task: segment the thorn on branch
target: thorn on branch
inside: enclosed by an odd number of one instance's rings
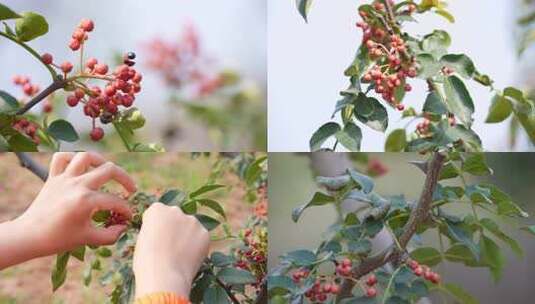
[[[411,212],[409,219],[403,229],[403,233],[398,239],[401,249],[394,245],[389,246],[388,248],[381,252],[364,260],[353,269],[352,274],[353,279],[349,280],[347,279],[343,281],[340,292],[336,301],[338,303],[343,299],[351,296],[351,292],[356,283],[355,282],[363,276],[389,263],[393,263],[397,265],[406,257],[406,247],[409,242],[415,233],[418,225],[428,220],[434,192],[436,188],[446,156],[438,152],[434,152],[433,159],[428,164],[426,178],[419,200],[416,206]]]

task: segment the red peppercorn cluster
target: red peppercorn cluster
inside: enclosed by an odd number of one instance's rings
[[[326,302],[330,295],[335,296],[340,292],[340,287],[337,283],[326,280],[322,281],[321,279],[317,279],[311,289],[309,289],[304,295],[308,298],[310,302],[316,302],[321,303]]]
[[[372,298],[376,296],[377,295],[377,291],[376,287],[375,287],[377,283],[377,279],[375,275],[376,274],[370,274],[366,280],[366,284],[365,291],[366,296]]]
[[[254,208],[254,212],[255,214],[259,219],[266,220],[268,215],[268,204],[267,187],[264,185],[258,188],[258,195],[259,199]]]
[[[242,231],[242,240],[245,247],[241,247],[236,250],[237,261],[235,266],[242,269],[250,271],[257,278],[257,282],[251,285],[257,290],[255,291],[260,292],[263,280],[267,271],[267,231],[265,227],[256,227],[254,228],[247,228]]]
[[[336,274],[340,275],[341,276],[349,276],[351,275],[352,267],[352,262],[350,259],[346,258],[344,258],[337,264],[336,269]]]
[[[94,22],[91,20],[87,19],[83,19],[73,33],[69,44],[69,48],[74,51],[76,51],[80,50],[85,41],[88,40],[89,36],[88,33],[93,31],[94,29]]]
[[[214,62],[202,53],[198,34],[195,28],[191,25],[185,27],[181,36],[176,42],[172,42],[159,39],[155,39],[149,42],[146,47],[149,58],[147,64],[149,68],[159,73],[168,85],[181,90],[184,95],[193,98],[200,98],[208,96],[212,94],[224,85],[224,81],[220,74],[214,71]]]
[[[13,122],[12,127],[19,132],[29,137],[35,144],[39,144],[40,140],[37,134],[38,128],[39,130],[39,125],[33,122],[28,120],[25,118],[19,118],[21,119],[17,119]]]
[[[422,122],[418,123],[416,127],[416,131],[420,136],[424,136],[424,137],[429,135],[429,128],[431,124],[431,122],[428,118],[424,118],[424,119]]]
[[[114,211],[110,211],[110,215],[108,219],[105,224],[105,226],[106,228],[111,226],[118,225],[124,225],[127,223],[128,219],[124,216],[121,214]]]
[[[94,141],[100,141],[104,136],[104,130],[96,125],[96,120],[99,119],[102,124],[109,124],[114,120],[119,112],[119,106],[127,108],[131,107],[135,100],[136,96],[141,90],[142,74],[134,69],[136,54],[131,52],[124,55],[123,65],[118,66],[111,74],[108,65],[101,63],[95,58],[90,58],[85,61],[85,65],[81,69],[80,74],[72,77],[73,81],[71,83],[74,87],[73,93],[67,96],[66,102],[68,106],[75,107],[82,103],[84,114],[92,119],[92,129],[90,133],[90,138]],[[88,19],[83,19],[73,33],[69,46],[74,51],[80,51],[89,37],[88,33],[93,31],[95,27],[94,22]],[[54,64],[53,55],[46,53],[41,56],[43,63],[50,65],[62,71],[65,77],[72,72],[74,67],[71,62],[66,61],[59,65]],[[89,87],[83,82],[92,79],[106,81],[106,85],[102,87],[96,86]]]
[[[441,280],[441,276],[437,273],[432,271],[428,266],[424,265],[420,265],[417,261],[413,260],[408,261],[408,265],[416,276],[422,277],[427,280],[435,284],[439,284]]]
[[[413,89],[410,84],[406,83],[407,79],[416,77],[418,73],[414,57],[410,54],[405,42],[399,35],[389,33],[385,28],[383,24],[370,17],[367,12],[361,10],[359,13],[364,21],[357,22],[357,26],[363,30],[363,44],[366,46],[369,56],[376,64],[367,71],[362,78],[362,82],[372,84],[376,93],[382,96],[384,100],[401,111],[405,109],[404,105],[398,100],[396,96],[400,90],[409,92]],[[379,13],[386,14],[383,2],[376,1],[373,6]]]
[[[13,83],[16,85],[21,87],[23,92],[26,96],[31,97],[35,96],[40,91],[40,87],[36,84],[32,84],[31,79],[27,76],[17,75],[13,77]]]

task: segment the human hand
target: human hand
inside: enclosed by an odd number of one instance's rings
[[[108,245],[114,243],[126,228],[126,225],[117,225],[106,228],[96,227],[91,218],[95,212],[101,210],[110,210],[120,214],[129,220],[132,215],[126,201],[115,195],[99,191],[100,187],[112,180],[118,181],[128,192],[136,192],[136,187],[134,182],[123,169],[112,163],[107,161],[99,154],[85,152],[83,153],[55,153],[51,162],[48,179],[32,204],[20,217],[13,221],[13,225],[25,233],[19,237],[34,241],[33,256],[43,256],[71,250],[81,245]]]
[[[209,245],[209,233],[194,216],[186,215],[177,207],[169,207],[159,203],[155,203],[143,214],[143,223],[138,237],[134,255],[133,267],[136,280],[136,294],[138,298],[144,295],[156,292],[171,292],[188,299],[193,280],[201,265],[208,253]]]

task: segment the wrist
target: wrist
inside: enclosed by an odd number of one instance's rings
[[[151,268],[146,271],[139,272],[135,271],[136,283],[136,298],[139,298],[149,294],[160,292],[169,292],[188,300],[192,282],[191,280],[177,272],[166,269],[159,271],[155,268]]]
[[[0,224],[0,269],[1,269],[30,260],[39,257],[46,255],[42,240],[37,236],[41,233],[35,229],[24,220],[22,219],[16,219]]]

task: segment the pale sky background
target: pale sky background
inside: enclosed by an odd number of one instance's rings
[[[110,63],[114,51],[126,52],[133,49],[138,52],[138,63],[143,61],[142,43],[155,37],[170,39],[178,39],[184,25],[192,22],[197,28],[206,51],[223,66],[239,70],[246,78],[257,84],[262,91],[266,91],[266,0],[236,0],[222,1],[200,0],[166,0],[154,1],[132,0],[99,0],[83,1],[61,0],[5,0],[1,2],[19,12],[35,11],[45,16],[50,25],[49,34],[30,43],[35,49],[52,53],[60,61],[78,59],[68,47],[69,40],[74,29],[84,17],[94,19],[96,27],[86,48],[86,53]],[[48,72],[18,46],[2,38],[0,42],[0,87],[7,90],[17,96],[21,96],[21,90],[12,85],[11,79],[14,74],[31,75],[32,79],[43,87],[50,81]],[[155,132],[165,120],[167,108],[165,104],[170,94],[164,88],[160,79],[153,74],[146,74],[144,78],[143,90],[134,104],[141,109],[148,119],[148,124],[142,132]],[[69,120],[84,119],[81,108],[69,112]],[[75,123],[76,127],[89,128],[90,123],[86,120]]]
[[[352,60],[362,35],[354,26],[357,19],[358,0],[315,0],[309,16],[309,25],[304,22],[295,8],[295,1],[283,0],[272,0],[268,6],[268,31],[269,133],[269,151],[308,151],[309,137],[323,124],[328,122],[339,97],[338,92],[349,85],[342,73]],[[453,40],[450,52],[455,53],[463,52],[472,58],[480,71],[494,77],[496,89],[516,84],[518,77],[517,71],[519,67],[514,46],[513,31],[514,0],[450,0],[450,10],[457,19],[454,25],[431,13],[420,19],[420,23],[411,25],[408,32],[426,34],[436,28],[448,30]],[[492,95],[484,88],[471,81],[469,85],[476,108],[474,129],[482,138],[484,147],[489,151],[508,151],[508,123],[493,125],[484,124]],[[383,151],[385,135],[363,126],[362,151]],[[425,95],[425,88],[421,80],[406,100],[406,104],[421,109]],[[400,122],[400,112],[389,110],[391,121],[388,132],[405,124]],[[528,147],[524,138],[519,148],[524,150]]]

